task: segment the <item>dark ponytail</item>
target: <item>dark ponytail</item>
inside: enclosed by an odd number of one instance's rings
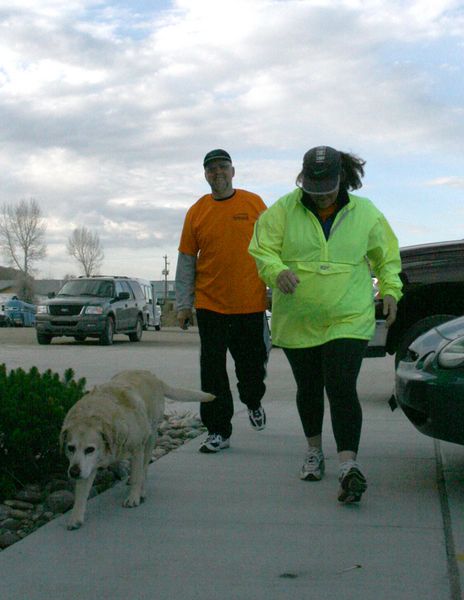
[[[361,180],[364,175],[364,166],[366,161],[352,154],[340,152],[341,158],[341,165],[342,169],[341,174],[341,186],[348,190],[354,190],[362,187],[362,182]]]

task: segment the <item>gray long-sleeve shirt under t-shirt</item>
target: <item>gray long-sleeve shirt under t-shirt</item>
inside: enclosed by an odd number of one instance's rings
[[[197,257],[179,252],[178,257],[175,280],[176,284],[176,304],[177,310],[188,309],[192,309],[194,302],[195,276],[196,268],[196,263]]]

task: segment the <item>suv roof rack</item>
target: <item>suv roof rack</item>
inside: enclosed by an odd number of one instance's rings
[[[102,278],[121,279],[131,279],[127,276],[107,275],[92,275],[88,276],[82,275],[77,277],[80,278],[85,278],[89,279],[94,278]]]

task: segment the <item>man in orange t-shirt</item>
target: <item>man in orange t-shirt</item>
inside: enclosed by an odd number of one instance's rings
[[[232,430],[233,400],[226,368],[227,349],[233,357],[240,400],[247,406],[250,423],[255,430],[265,429],[266,417],[261,401],[265,391],[265,380],[269,343],[269,334],[265,317],[266,301],[266,287],[259,278],[254,260],[247,251],[253,232],[254,223],[266,207],[262,199],[257,195],[247,191],[233,188],[232,182],[235,172],[230,155],[224,150],[218,149],[210,151],[204,158],[205,177],[211,188],[211,193],[201,197],[187,212],[180,241],[176,277],[177,318],[181,328],[185,330],[192,321],[192,308],[195,304],[201,347],[200,364],[202,389],[217,396],[213,402],[200,404],[200,414],[209,434],[200,447],[200,452],[213,453],[229,447]]]

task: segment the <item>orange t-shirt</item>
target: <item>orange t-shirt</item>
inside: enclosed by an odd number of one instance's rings
[[[333,215],[338,209],[338,205],[336,202],[325,208],[318,208],[317,211],[319,215],[323,222],[324,222]]]
[[[258,276],[255,261],[247,251],[253,232],[254,224],[266,207],[260,196],[244,190],[236,189],[233,197],[223,200],[215,200],[210,193],[200,198],[187,212],[180,242],[179,251],[188,255],[197,256],[195,282],[195,307],[214,311],[225,314],[241,314],[264,311],[266,307],[266,290],[265,285]]]

